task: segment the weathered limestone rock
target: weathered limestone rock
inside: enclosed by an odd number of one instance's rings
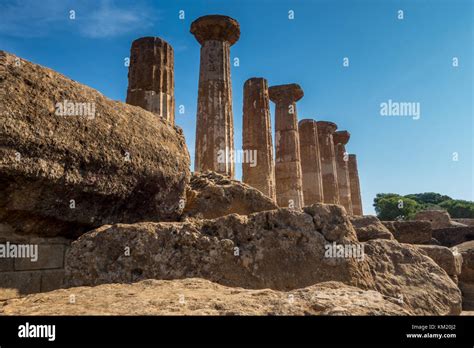
[[[474,226],[474,219],[470,218],[455,218],[450,220],[461,224],[467,226]]]
[[[358,245],[356,236],[342,208],[335,205],[315,205],[305,208],[306,212],[300,210],[284,209],[261,212],[245,216],[233,214],[212,220],[192,220],[181,223],[147,223],[107,225],[86,234],[75,241],[66,257],[66,285],[71,286],[94,285],[105,283],[136,281],[149,278],[158,279],[176,279],[194,277],[204,278],[224,285],[251,288],[267,288],[286,290],[304,287],[318,282],[334,280],[357,286],[362,284],[368,287],[371,283],[370,273],[364,262],[351,258],[325,257],[325,245],[334,243],[348,245]],[[130,247],[130,257],[124,253],[124,246]]]
[[[351,197],[350,180],[349,176],[348,163],[348,154],[346,151],[345,145],[348,143],[350,137],[350,133],[346,131],[338,131],[333,134],[333,139],[335,151],[335,158],[337,174],[338,190],[339,199],[339,203],[344,206],[348,214],[352,215],[353,211]]]
[[[386,298],[376,291],[370,290],[366,291],[338,282],[325,282],[289,292],[284,292],[267,289],[255,290],[228,287],[197,278],[177,280],[145,280],[131,284],[107,284],[94,287],[80,287],[67,289],[11,300],[0,305],[0,315],[180,315],[351,315],[408,315],[414,314]],[[75,305],[65,305],[64,299],[69,299],[72,294],[76,299]]]
[[[469,241],[458,245],[452,248],[454,253],[460,253],[463,260],[461,272],[459,276],[459,286],[461,290],[463,297],[463,310],[474,310],[474,241]]]
[[[323,185],[323,195],[325,203],[338,204],[340,203],[339,194],[336,163],[335,158],[335,152],[333,140],[333,135],[337,128],[335,123],[324,121],[317,121],[318,132],[318,136],[321,158],[322,181]]]
[[[174,55],[172,46],[162,39],[157,37],[143,37],[133,41],[131,48],[129,72],[128,76],[129,82],[126,101],[129,104],[141,107],[164,118],[174,125],[175,114],[174,81]]]
[[[304,119],[299,122],[298,126],[300,142],[300,149],[303,189],[303,193],[305,205],[309,205],[323,202],[323,192],[321,168],[319,145],[318,139],[317,122],[311,119]]]
[[[73,243],[66,259],[67,286],[96,285],[105,283],[130,282],[146,279],[177,279],[193,277],[205,278],[223,285],[250,288],[267,288],[286,291],[334,280],[365,290],[377,290],[388,300],[413,314],[438,315],[459,314],[461,299],[459,290],[443,269],[415,247],[388,240],[372,240],[365,243],[359,243],[344,209],[337,205],[314,204],[301,210],[283,209],[252,214],[248,216],[230,215],[212,220],[192,220],[182,223],[143,223],[128,225],[121,224],[101,227],[82,236]],[[328,250],[338,245],[345,250],[352,249],[352,254],[328,254]],[[124,246],[129,246],[129,255],[124,252]],[[354,253],[354,248],[362,254]]]
[[[349,217],[350,221],[356,232],[359,241],[363,242],[374,239],[388,239],[393,240],[394,238],[392,234],[382,223],[377,217],[368,215],[364,216],[356,216],[354,215]]]
[[[198,18],[192,23],[190,31],[201,45],[201,53],[198,98],[195,155],[195,172],[210,170],[227,175],[232,179],[234,175],[234,138],[232,103],[231,71],[230,66],[230,48],[240,37],[240,27],[237,21],[227,16],[215,15],[211,15]]]
[[[276,196],[272,134],[268,87],[267,79],[261,78],[251,78],[246,81],[244,85],[243,116],[243,126],[242,130],[243,138],[243,153],[246,158],[242,163],[242,181],[247,184],[259,190],[264,194],[276,202]],[[248,159],[253,159],[254,162]]]
[[[0,180],[0,222],[11,225],[17,234],[33,234],[41,236],[58,236],[75,237],[92,228],[118,222],[157,221],[176,220],[181,214],[180,200],[184,199],[186,186],[189,179],[189,156],[182,132],[168,122],[141,108],[110,100],[95,90],[71,80],[53,71],[0,51],[0,88],[9,98],[0,97],[0,109],[3,113],[0,128]]]
[[[349,175],[351,195],[352,210],[354,215],[363,215],[362,202],[361,197],[360,184],[358,172],[357,160],[355,154],[350,154],[348,164]]]
[[[189,217],[210,219],[219,217],[234,213],[242,215],[247,215],[256,212],[269,210],[273,210],[278,208],[275,202],[267,196],[263,195],[260,191],[241,182],[210,171],[202,173],[194,173],[186,192],[186,203],[182,217]]]
[[[393,235],[397,241],[401,243],[418,244],[431,244],[432,238],[432,231],[431,226],[428,222],[422,221],[383,221],[383,223]]]
[[[374,289],[389,297],[398,299],[404,308],[409,308],[414,311],[416,315],[459,315],[461,311],[461,294],[457,286],[441,267],[431,258],[419,250],[418,246],[400,243],[394,240],[376,239],[364,243],[365,258],[369,264],[375,283]]]
[[[448,212],[443,210],[425,210],[418,212],[415,216],[415,220],[429,221],[431,223],[432,229],[440,229],[454,227],[462,227],[467,225],[452,221],[450,216]]]
[[[462,262],[463,262],[462,255],[458,252],[454,252],[450,249],[446,247],[442,246],[432,245],[418,245],[417,247],[427,254],[430,257],[442,268],[446,271],[446,272],[457,285],[458,277],[461,272]]]
[[[434,238],[439,241],[441,245],[445,246],[450,247],[469,241],[474,240],[474,226],[462,226],[460,227],[451,227],[439,229],[434,229],[432,233]]]
[[[275,175],[277,204],[281,207],[303,208],[304,204],[301,163],[300,156],[300,148],[297,119],[296,102],[302,98],[304,94],[302,88],[297,84],[288,84],[269,87],[269,93],[270,99],[276,104],[275,113],[275,140],[276,146]]]

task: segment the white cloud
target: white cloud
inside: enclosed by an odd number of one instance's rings
[[[17,37],[42,37],[59,32],[76,32],[83,36],[93,38],[107,38],[145,29],[151,27],[155,21],[159,20],[155,11],[144,2],[105,0],[94,1],[90,0],[40,0],[4,0],[0,14],[0,34]],[[76,19],[72,21],[69,17],[69,10],[74,10]]]

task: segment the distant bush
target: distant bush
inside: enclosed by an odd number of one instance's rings
[[[411,194],[403,196],[393,193],[378,193],[374,199],[374,207],[378,218],[382,220],[408,220],[413,218],[419,210],[444,210],[448,211],[452,218],[474,218],[474,202],[470,201],[452,199],[451,197],[432,192]]]

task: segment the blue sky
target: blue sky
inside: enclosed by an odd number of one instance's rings
[[[373,197],[380,192],[391,192],[403,194],[434,191],[460,199],[474,200],[473,149],[473,2],[469,0],[410,0],[406,1],[376,0],[226,0],[107,1],[35,0],[12,1],[0,0],[0,48],[34,62],[51,68],[73,79],[97,89],[109,98],[124,101],[127,87],[127,69],[124,65],[132,40],[142,36],[158,36],[168,41],[175,49],[175,86],[176,106],[185,105],[185,114],[176,113],[176,123],[183,128],[190,153],[194,157],[195,126],[199,67],[199,44],[189,32],[191,21],[204,14],[224,14],[239,20],[241,27],[241,38],[231,49],[231,57],[240,59],[240,66],[232,68],[233,99],[236,150],[241,148],[242,132],[242,90],[244,82],[251,77],[266,77],[270,84],[299,83],[306,94],[297,105],[298,117],[333,121],[343,130],[348,130],[352,136],[347,146],[348,151],[358,156],[364,213],[373,213]],[[380,115],[380,103],[391,101],[420,103],[421,114],[418,120],[408,117],[388,117]],[[343,57],[349,57],[349,67],[343,67]],[[179,19],[179,10],[185,10],[185,20]],[[457,57],[460,66],[453,67],[453,57]],[[404,20],[397,19],[399,10],[403,10]],[[294,11],[294,20],[287,18],[290,10]],[[76,19],[70,20],[70,10],[74,10]],[[237,164],[237,179],[241,174],[241,167]],[[458,161],[453,161],[453,153],[457,153]]]

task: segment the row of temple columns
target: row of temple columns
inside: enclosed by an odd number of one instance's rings
[[[343,205],[349,214],[362,215],[362,206],[356,156],[345,151],[350,135],[348,131],[337,131],[337,125],[331,122],[305,119],[298,122],[297,103],[304,95],[302,88],[297,83],[269,87],[266,78],[251,78],[244,83],[243,118],[243,153],[256,153],[255,162],[246,161],[242,162],[242,181],[257,189],[275,201],[279,206],[299,208],[315,203],[329,203]],[[237,21],[227,16],[212,15],[199,18],[192,23],[190,31],[201,45],[195,152],[195,172],[211,170],[233,178],[235,173],[231,75],[230,62],[230,48],[240,38],[240,27]],[[162,39],[155,37],[147,37],[134,40],[131,49],[127,103],[141,107],[158,115],[174,125],[174,60],[172,47]],[[275,104],[275,155],[273,146],[270,107],[270,100]]]

